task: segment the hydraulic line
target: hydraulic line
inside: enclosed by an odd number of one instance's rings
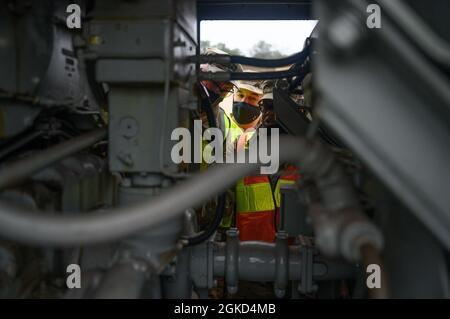
[[[450,44],[431,29],[429,25],[425,23],[417,13],[403,1],[392,1],[380,0],[379,3],[388,14],[391,15],[394,20],[410,38],[413,41],[424,51],[431,57],[443,65],[448,69],[450,68]]]
[[[207,107],[204,108],[205,113],[206,113],[209,126],[210,127],[217,127],[217,124],[215,119],[213,110],[212,106],[213,102],[210,99],[208,95],[207,90],[201,83],[202,82],[198,82],[198,84],[197,84],[200,90],[201,90],[205,91],[200,94],[202,95],[206,95]]]
[[[280,67],[297,63],[302,63],[310,53],[309,46],[308,46],[303,50],[288,57],[277,59],[264,59],[252,58],[241,56],[231,56],[230,61],[231,63],[247,65],[259,67]]]
[[[217,229],[221,222],[224,215],[226,199],[226,194],[224,193],[219,196],[216,210],[214,218],[210,225],[202,232],[191,237],[185,238],[187,242],[186,246],[190,246],[199,244],[209,239]]]
[[[11,153],[17,150],[30,142],[43,135],[43,131],[39,130],[38,131],[34,131],[22,136],[17,140],[12,143],[12,144],[8,145],[0,150],[0,159],[2,159]]]
[[[258,72],[217,72],[213,73],[209,72],[200,72],[199,76],[201,80],[208,80],[222,82],[227,82],[237,80],[258,80],[269,79],[290,78],[299,75],[300,71],[298,68],[295,68],[284,71]]]
[[[19,160],[0,169],[0,190],[3,190],[8,187],[16,184],[31,176],[35,173],[70,155],[78,152],[92,145],[106,137],[107,133],[106,128],[101,128],[79,136],[31,155]]]
[[[218,202],[213,221],[211,223],[204,231],[191,237],[185,238],[187,242],[186,246],[190,246],[199,244],[204,241],[210,238],[219,226],[224,215],[226,196],[225,192],[218,197]],[[209,127],[217,127],[217,124],[214,115],[212,106],[212,102],[208,95],[207,100],[207,105],[205,111],[207,115]],[[205,94],[207,94],[206,89],[201,83],[198,83],[199,87],[205,90]]]

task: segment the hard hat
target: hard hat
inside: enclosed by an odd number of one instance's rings
[[[264,94],[263,93],[263,91],[260,86],[260,82],[256,81],[238,80],[240,81],[232,81],[233,84],[239,89],[244,89],[257,94],[260,95]]]
[[[226,65],[218,63],[213,63],[211,64],[206,64],[203,69],[204,71],[209,72],[215,73],[216,72],[242,72],[242,66],[239,64],[228,64]],[[206,49],[203,54],[206,55],[230,55],[230,54],[224,51],[217,48],[215,48],[209,47],[211,48],[206,48]]]

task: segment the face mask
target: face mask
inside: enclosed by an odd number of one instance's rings
[[[234,102],[232,112],[235,119],[239,124],[249,124],[256,120],[260,115],[261,113],[259,108],[258,107],[252,106],[247,103],[243,102]]]

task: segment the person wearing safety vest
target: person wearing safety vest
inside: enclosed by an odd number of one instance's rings
[[[236,196],[236,226],[239,230],[239,237],[241,241],[252,241],[250,240],[269,242],[274,242],[277,229],[279,210],[281,206],[281,186],[287,184],[293,184],[298,180],[299,176],[296,166],[290,165],[284,165],[277,174],[271,175],[261,175],[247,176],[239,180],[235,188]],[[251,105],[260,112],[260,106],[270,104],[273,99],[270,87],[264,90],[264,95],[257,102],[253,100]],[[250,133],[245,133],[240,136],[237,142],[237,149],[247,148],[249,140],[257,137],[252,130]],[[260,122],[270,123],[262,114],[257,118],[261,118]],[[259,121],[254,124],[258,124]]]

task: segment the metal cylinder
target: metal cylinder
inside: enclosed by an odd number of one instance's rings
[[[238,279],[242,280],[259,282],[274,281],[276,273],[275,249],[275,244],[255,241],[245,241],[239,243],[237,273]],[[332,260],[319,256],[315,256],[313,266],[313,280],[318,281],[353,278],[357,271],[357,267],[342,260]],[[214,277],[227,277],[226,264],[226,260],[228,252],[227,244],[223,243],[215,243],[213,259],[213,269]],[[300,253],[300,247],[296,245],[288,246],[289,253],[288,280],[300,280],[302,263]]]
[[[280,298],[284,297],[288,283],[289,279],[289,251],[287,239],[288,239],[287,233],[285,231],[281,231],[276,234],[275,251],[275,273],[274,292],[277,297]]]
[[[231,228],[226,232],[227,238],[226,243],[227,243],[226,247],[225,270],[225,280],[228,293],[232,294],[236,293],[238,289],[239,263],[239,231],[235,228]]]
[[[139,298],[147,276],[146,272],[147,268],[145,264],[137,261],[130,261],[128,262],[122,262],[117,264],[107,272],[100,284],[95,294],[94,298],[99,299],[134,299]]]
[[[136,234],[125,239],[123,245],[128,249],[132,249],[134,254],[138,254],[142,258],[150,257],[153,258],[158,254],[169,251],[174,249],[178,239],[182,235],[184,224],[184,216],[180,214],[177,218],[175,218],[170,222],[161,224],[152,228]],[[161,186],[163,182],[163,175],[155,174],[151,174],[145,177],[149,180],[148,185],[154,185],[151,187],[130,187],[122,185],[119,190],[119,200],[120,206],[125,207],[144,201],[157,196],[161,193]],[[140,185],[144,182],[144,178],[141,176]]]

